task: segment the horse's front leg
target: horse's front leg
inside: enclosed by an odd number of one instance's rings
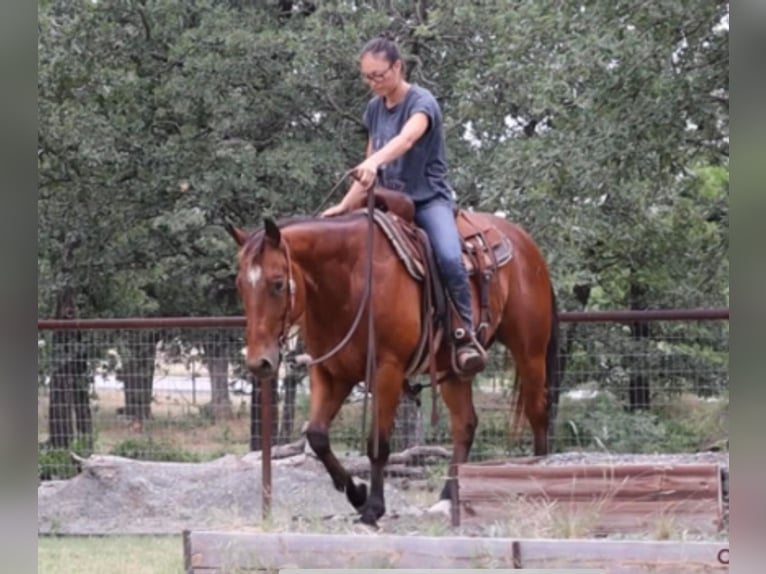
[[[378,420],[377,429],[378,444],[376,453],[374,441],[375,431],[373,427],[368,438],[367,450],[370,463],[370,492],[366,504],[362,510],[361,522],[374,526],[379,518],[385,514],[384,485],[384,470],[390,454],[390,440],[397,408],[403,388],[403,374],[401,369],[392,365],[384,364],[377,370],[375,385],[373,391],[376,395]]]
[[[329,433],[330,424],[339,411],[351,388],[345,388],[341,385],[333,385],[329,376],[321,368],[316,368],[312,371],[310,379],[311,391],[309,421],[306,433],[309,444],[330,475],[334,486],[339,492],[345,492],[348,500],[356,510],[361,511],[367,499],[367,489],[365,483],[355,484],[352,477],[337,459],[330,446]]]

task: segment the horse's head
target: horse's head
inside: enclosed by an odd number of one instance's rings
[[[267,378],[276,375],[280,359],[280,346],[287,334],[294,305],[295,288],[288,244],[282,239],[280,229],[273,220],[266,218],[264,229],[250,235],[231,225],[227,225],[228,230],[240,247],[237,280],[237,286],[246,317],[246,332],[247,344],[246,365],[256,377]]]

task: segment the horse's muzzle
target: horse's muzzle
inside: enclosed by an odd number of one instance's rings
[[[276,375],[277,366],[278,362],[276,360],[264,355],[259,357],[251,358],[247,358],[246,363],[248,369],[256,378],[268,378]]]

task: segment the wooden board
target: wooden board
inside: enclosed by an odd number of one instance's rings
[[[184,533],[184,561],[187,574],[209,574],[235,570],[239,572],[276,570],[286,568],[429,568],[602,568],[609,574],[682,573],[707,573],[728,571],[728,567],[718,560],[718,551],[729,546],[727,542],[669,542],[570,540],[518,540],[507,538],[439,537],[379,535],[375,534],[339,535],[276,533],[251,533],[236,531],[193,531]]]
[[[491,464],[460,464],[458,471],[461,522],[511,520],[519,501],[530,502],[566,518],[590,521],[593,534],[656,532],[658,528],[667,527],[702,533],[712,533],[721,530],[723,513],[721,470],[717,464],[660,465],[599,465],[543,466],[501,463]]]
[[[445,567],[470,568],[513,567],[512,547],[508,539],[482,539],[466,537],[453,538],[414,536],[340,535],[273,533],[209,532],[185,532],[185,561],[187,572],[214,572],[224,568],[246,570],[285,568],[428,568]]]
[[[728,572],[730,568],[718,559],[719,553],[723,548],[728,548],[728,543],[704,542],[683,542],[623,541],[555,540],[524,540],[519,543],[519,560],[524,568],[601,568],[608,574],[639,574],[646,573],[661,574],[694,573],[698,574]]]

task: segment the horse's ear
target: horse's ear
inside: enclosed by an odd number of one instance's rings
[[[243,230],[234,225],[232,222],[227,220],[224,225],[227,231],[234,239],[237,244],[241,246],[245,243],[249,235]]]
[[[279,228],[275,221],[269,217],[265,217],[264,220],[264,228],[266,237],[272,241],[274,245],[278,245],[281,240],[281,233]]]

